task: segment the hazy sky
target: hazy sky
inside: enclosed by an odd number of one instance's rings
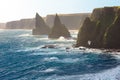
[[[97,7],[112,6],[116,6],[120,5],[120,0],[0,0],[0,22],[4,22],[8,21],[17,20],[23,18],[30,18],[34,17],[36,12],[37,12],[42,16],[46,16],[47,14],[64,13],[73,13],[88,12],[92,12],[93,9]]]

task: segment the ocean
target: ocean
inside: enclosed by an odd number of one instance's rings
[[[120,52],[108,52],[104,50],[96,49],[84,48],[86,47],[73,48],[73,45],[77,42],[73,39],[68,39],[68,40],[61,37],[58,39],[48,39],[48,36],[44,35],[38,36],[33,36],[31,30],[0,30],[0,80],[120,80]],[[71,33],[74,38],[78,35],[74,32]]]

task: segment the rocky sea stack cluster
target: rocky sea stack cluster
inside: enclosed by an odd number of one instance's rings
[[[56,13],[56,15],[54,21],[54,26],[52,28],[50,33],[48,37],[51,38],[58,38],[62,36],[65,38],[70,38],[71,37],[69,32],[67,28],[66,28],[64,24],[61,23],[60,19]]]
[[[79,31],[77,40],[76,47],[82,46],[86,47],[95,48],[99,48],[114,49],[120,49],[120,34],[119,36],[120,32],[120,7],[106,7],[102,8],[98,8],[94,9],[90,17],[87,17],[84,21],[84,22]]]
[[[38,13],[36,13],[35,24],[35,29],[33,29],[32,34],[35,35],[48,35],[49,38],[56,39],[62,36],[62,37],[66,38],[70,38],[71,37],[69,32],[67,28],[66,29],[65,25],[62,24],[57,14],[56,15],[54,21],[54,25],[50,30],[50,28],[45,22],[43,18],[42,20],[42,16],[41,18]]]
[[[35,29],[33,29],[32,34],[35,35],[48,35],[50,33],[50,29],[48,25],[47,25],[44,20],[41,16],[40,17],[38,13],[36,13],[35,22]]]

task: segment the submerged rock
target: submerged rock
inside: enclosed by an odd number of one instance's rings
[[[52,48],[53,49],[57,47],[57,45],[49,44],[47,45],[45,45],[40,48]]]
[[[65,26],[65,25],[62,24],[57,14],[56,14],[54,22],[54,26],[53,26],[49,35],[49,38],[55,38],[55,39],[60,37],[63,36],[65,38],[70,38],[71,37],[69,31],[68,30]]]
[[[120,31],[119,32],[120,28],[120,7],[106,7],[102,8],[98,8],[93,10],[93,13],[92,13],[90,18],[86,18],[84,22],[79,31],[76,45],[77,47],[82,46],[94,48],[120,48],[120,35],[119,37]],[[90,44],[87,43],[90,41]]]
[[[38,13],[36,13],[35,24],[35,29],[33,29],[32,34],[35,35],[48,35],[50,31],[50,29],[43,19],[42,19],[41,15],[40,17]]]

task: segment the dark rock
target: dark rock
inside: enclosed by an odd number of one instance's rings
[[[32,34],[35,35],[48,35],[50,31],[50,29],[46,23],[45,23],[44,19],[42,19],[41,15],[40,17],[38,13],[36,13],[35,24],[35,29],[33,29]]]
[[[57,14],[56,14],[54,22],[54,26],[53,26],[49,35],[49,38],[55,38],[55,39],[60,37],[63,36],[65,38],[70,38],[71,37],[69,31],[68,30],[65,26],[65,25],[62,24]]]
[[[86,48],[84,47],[79,47],[80,50],[86,50]]]
[[[80,30],[79,31],[78,35],[77,42],[76,46],[79,47],[77,46],[82,46],[94,48],[120,48],[120,38],[118,34],[120,34],[119,29],[120,31],[120,7],[103,7],[105,8],[100,8],[94,9],[92,14],[89,20],[89,18],[86,18]],[[90,40],[90,46],[88,43]]]
[[[120,14],[118,17],[117,15],[114,21],[110,27],[109,28],[107,32],[106,31],[105,40],[105,47],[107,48],[111,48],[120,49],[120,35],[119,37],[120,31]]]
[[[90,33],[92,33],[95,26],[95,23],[93,22],[87,17],[84,22],[78,34],[78,37],[76,47],[81,46],[89,47],[87,46],[89,46],[88,41],[92,41],[91,40],[92,37],[89,35],[93,35]]]
[[[56,48],[56,45],[48,44],[50,45],[45,45],[40,48],[54,48],[52,49]]]

